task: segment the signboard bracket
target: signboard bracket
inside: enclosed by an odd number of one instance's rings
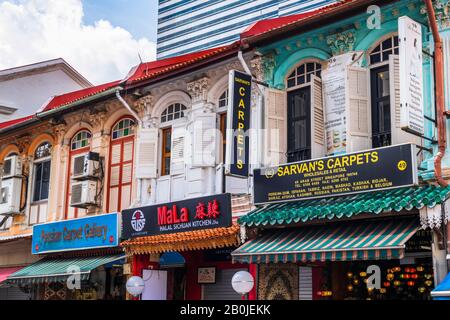
[[[438,142],[438,141],[431,138],[424,136],[426,135],[420,134],[414,131],[409,129],[409,128],[404,127],[400,129],[410,134],[414,135],[423,139],[429,141],[433,144],[437,144]],[[427,150],[426,148],[422,147],[420,148],[425,148],[423,149]]]

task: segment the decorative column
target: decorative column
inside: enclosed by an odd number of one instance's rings
[[[207,77],[203,77],[187,84],[187,90],[192,99],[192,105],[191,112],[188,117],[188,126],[186,131],[190,133],[191,143],[191,148],[188,153],[187,160],[187,166],[186,179],[187,185],[186,194],[192,197],[214,194],[215,186],[215,167],[216,143],[215,136],[216,122],[215,105],[207,100],[208,89],[210,88],[210,79]]]

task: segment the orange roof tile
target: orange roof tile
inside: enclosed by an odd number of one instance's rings
[[[154,236],[140,237],[122,242],[121,245],[127,253],[136,254],[142,254],[159,253],[171,251],[184,251],[208,249],[226,247],[235,245],[239,245],[239,232],[240,228],[236,223],[230,227],[199,230]]]

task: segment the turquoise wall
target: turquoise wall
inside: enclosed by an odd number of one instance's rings
[[[300,62],[305,59],[312,59],[325,60],[333,56],[333,41],[328,37],[340,33],[351,32],[353,36],[353,41],[341,43],[348,50],[360,50],[368,52],[382,39],[398,31],[398,17],[406,15],[422,24],[424,49],[433,50],[432,38],[428,26],[428,19],[423,10],[423,1],[399,1],[381,8],[382,21],[380,29],[370,30],[367,26],[367,20],[372,13],[366,13],[327,25],[317,29],[276,42],[257,49],[262,53],[265,60],[265,76],[265,80],[271,88],[285,89],[285,79]],[[434,84],[432,60],[424,55],[424,108],[425,116],[435,119],[434,94]],[[420,165],[424,169],[420,174],[425,178],[431,178],[433,174],[433,156],[436,152],[436,145],[425,140],[425,146],[433,149],[433,153],[424,151],[424,162]],[[431,138],[435,136],[435,126],[433,122],[425,120],[425,136]],[[367,66],[366,55],[364,55],[362,65]],[[450,168],[450,155],[447,163]]]

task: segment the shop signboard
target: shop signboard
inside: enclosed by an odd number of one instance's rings
[[[326,135],[327,155],[337,155],[346,153],[347,149],[347,141],[346,96],[346,90],[347,66],[352,65],[359,66],[360,63],[356,59],[362,55],[362,52],[354,51],[339,55],[334,56],[328,60],[327,66],[322,72],[322,83],[324,104],[325,122]]]
[[[111,214],[104,214],[95,216],[41,224],[33,226],[32,243],[32,254],[38,254],[99,248],[116,247],[119,245],[120,232],[119,227],[119,213],[113,213]]]
[[[229,98],[227,118],[227,136],[226,140],[232,143],[227,143],[226,158],[226,174],[234,176],[247,178],[249,175],[249,149],[250,147],[248,131],[250,128],[251,101],[252,76],[235,70],[231,70],[229,76]]]
[[[404,15],[399,20],[399,59],[400,81],[400,104],[401,108],[400,119],[400,123],[401,127],[419,134],[424,134],[423,88],[423,64],[422,41],[422,35],[421,24]]]
[[[286,164],[279,166],[254,170],[254,199],[255,204],[282,202],[334,196],[343,195],[410,186],[418,183],[415,146],[411,144],[403,144],[347,154]]]
[[[227,227],[231,226],[232,221],[231,210],[231,194],[222,194],[161,204],[130,209],[122,211],[122,216],[123,238],[127,239],[142,236],[151,236],[214,228]]]

